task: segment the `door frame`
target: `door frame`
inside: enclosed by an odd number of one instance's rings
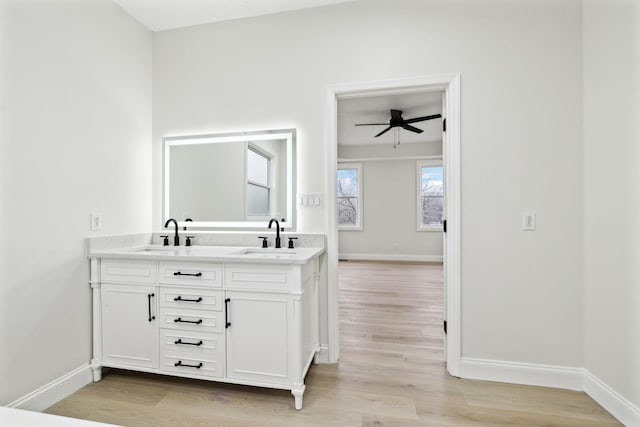
[[[445,353],[447,370],[452,376],[460,376],[461,354],[461,264],[460,163],[460,112],[461,108],[460,73],[410,78],[330,85],[327,89],[326,110],[327,151],[326,156],[327,175],[326,180],[327,279],[327,352],[328,363],[335,363],[339,360],[338,275],[338,238],[336,196],[337,150],[337,100],[356,97],[435,91],[444,91],[445,101],[443,115],[446,120],[446,130],[443,143],[443,160],[445,179],[445,208],[447,224],[447,231],[444,235],[444,283],[446,297],[445,318],[447,322],[447,332]]]

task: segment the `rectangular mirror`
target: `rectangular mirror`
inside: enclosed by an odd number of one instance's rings
[[[223,228],[245,229],[266,228],[270,218],[277,218],[284,229],[295,230],[295,129],[250,132],[164,137],[164,181],[163,222],[170,218],[175,218],[181,226],[192,228]],[[193,222],[186,222],[189,217]]]

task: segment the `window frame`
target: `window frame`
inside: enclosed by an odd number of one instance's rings
[[[443,225],[422,225],[422,167],[439,167],[443,168],[443,192],[442,196],[443,202],[443,222],[446,217],[444,198],[445,198],[444,183],[444,167],[442,158],[436,159],[427,159],[417,160],[416,165],[416,221],[417,231],[443,231]]]
[[[245,172],[246,178],[246,187],[251,186],[262,188],[267,190],[268,198],[267,214],[249,213],[248,193],[248,189],[246,195],[247,198],[245,206],[245,212],[246,218],[256,218],[269,217],[271,214],[272,200],[272,187],[271,164],[271,156],[251,144],[247,144],[246,151],[248,157],[248,152],[251,151],[266,160],[267,164],[267,185],[256,182],[249,179],[248,160],[247,156],[247,168]]]
[[[357,170],[358,182],[358,191],[356,211],[356,224],[352,225],[340,225],[338,212],[339,205],[338,201],[341,197],[337,196],[337,188],[336,191],[336,219],[338,230],[345,231],[363,231],[363,163],[344,163],[338,163],[336,174],[337,175],[340,170],[355,169]],[[338,181],[338,177],[336,175],[336,185]]]

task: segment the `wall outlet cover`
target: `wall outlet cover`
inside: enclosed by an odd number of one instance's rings
[[[102,228],[102,219],[101,214],[96,213],[92,213],[90,216],[90,229],[94,231],[101,230]]]
[[[536,226],[536,216],[535,212],[523,212],[522,219],[522,230],[531,231],[535,230]]]

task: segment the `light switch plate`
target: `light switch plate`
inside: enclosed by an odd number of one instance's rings
[[[523,212],[522,217],[522,230],[531,231],[535,230],[536,226],[536,216],[535,212]]]
[[[90,229],[94,231],[101,230],[102,228],[102,219],[101,214],[95,213],[91,213],[90,218]]]
[[[322,203],[321,193],[307,193],[305,194],[299,194],[298,197],[299,202],[299,206],[304,208],[313,207],[313,208],[320,207]]]

